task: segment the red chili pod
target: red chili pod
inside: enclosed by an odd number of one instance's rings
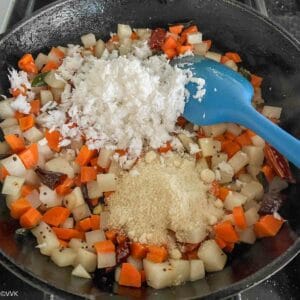
[[[265,155],[267,162],[273,169],[279,177],[288,181],[288,182],[295,183],[295,180],[293,176],[290,168],[289,163],[285,157],[281,154],[274,148],[268,144],[266,144],[264,150]]]
[[[153,50],[161,50],[161,47],[165,39],[166,34],[166,30],[161,28],[156,28],[158,29],[153,30],[149,41],[149,47]]]

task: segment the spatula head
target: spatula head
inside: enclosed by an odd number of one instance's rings
[[[252,86],[249,81],[237,72],[213,60],[200,56],[187,56],[176,60],[174,62],[179,68],[191,70],[195,78],[203,78],[205,81],[204,90],[205,88],[205,93],[203,97],[199,99],[194,98],[197,94],[197,84],[192,82],[188,83],[186,87],[189,92],[186,101],[184,112],[184,117],[191,122],[198,125],[209,125],[224,122],[237,122],[239,119],[240,111],[247,108],[251,103],[254,91]]]

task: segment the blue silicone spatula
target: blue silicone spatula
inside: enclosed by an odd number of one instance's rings
[[[194,97],[197,91],[197,87],[195,83],[190,82],[186,87],[190,93],[186,102],[183,116],[189,121],[198,125],[210,125],[225,122],[233,122],[244,126],[254,131],[274,147],[291,162],[300,168],[300,141],[270,121],[254,109],[251,102],[254,92],[252,85],[243,76],[227,67],[210,59],[199,56],[186,56],[175,61],[178,67],[191,70],[196,78],[204,78],[206,92],[200,101]]]

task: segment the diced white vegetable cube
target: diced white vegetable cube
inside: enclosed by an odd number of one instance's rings
[[[202,155],[205,157],[212,156],[216,154],[221,150],[221,143],[218,141],[211,138],[200,138],[198,141],[199,144],[202,151]]]
[[[97,181],[91,181],[86,183],[87,187],[88,195],[90,199],[97,198],[101,197],[103,194],[103,192],[101,190]]]
[[[96,268],[97,264],[97,255],[87,250],[79,248],[75,259],[74,264],[75,267],[80,264],[89,272],[94,272]]]
[[[227,131],[235,135],[235,136],[239,136],[241,134],[242,130],[242,128],[238,125],[234,123],[227,123]]]
[[[39,156],[42,156],[47,160],[51,159],[54,155],[53,151],[49,148],[48,144],[46,139],[42,139],[36,144],[38,144],[38,148]]]
[[[96,44],[96,38],[94,34],[92,33],[91,33],[81,36],[81,40],[83,45],[85,48],[89,48],[95,46]]]
[[[264,190],[262,184],[257,181],[252,181],[249,183],[245,184],[241,190],[241,193],[246,196],[248,200],[253,200],[251,199],[257,200],[261,199],[264,193]]]
[[[238,67],[236,63],[232,60],[229,60],[225,62],[224,65],[225,65],[231,69],[237,72],[238,71]]]
[[[249,164],[252,165],[262,166],[264,159],[264,152],[263,147],[251,146],[244,146],[242,149],[242,151],[246,153],[249,159]]]
[[[131,50],[132,46],[132,42],[131,38],[126,38],[122,40],[121,41],[119,48],[119,53],[122,57],[122,55],[127,55]]]
[[[80,264],[76,266],[73,270],[71,274],[74,276],[80,277],[83,278],[90,279],[91,277],[91,276],[85,269],[81,264]]]
[[[86,242],[81,239],[76,238],[72,238],[69,242],[69,247],[76,250],[81,249],[88,250],[88,246]]]
[[[58,249],[54,249],[51,253],[51,259],[57,266],[62,267],[70,266],[74,264],[75,259],[77,255],[77,251],[73,250],[75,249],[68,248],[62,249],[64,248],[60,248]]]
[[[222,270],[226,264],[227,258],[226,254],[222,251],[214,240],[208,240],[204,242],[203,242],[199,248],[198,253],[198,257],[203,261],[205,269],[208,272],[213,272]]]
[[[14,126],[10,126],[8,127],[2,128],[2,130],[5,136],[6,135],[13,134],[17,135],[21,137],[23,136],[23,134],[19,126],[20,125],[12,125]],[[1,100],[0,102],[1,104]]]
[[[143,266],[145,271],[145,275],[147,283],[150,287],[157,289],[159,289],[167,287],[172,286],[174,275],[174,271],[169,262],[157,263],[151,262],[150,260],[144,259],[143,262]]]
[[[133,30],[137,33],[137,34],[139,38],[139,39],[144,40],[148,40],[150,38],[151,34],[151,29],[147,28],[137,28]]]
[[[243,230],[238,230],[238,234],[239,238],[240,241],[249,244],[254,244],[256,240],[256,236],[252,227],[249,227]]]
[[[112,157],[115,151],[104,148],[102,148],[99,153],[98,160],[97,159],[97,164],[102,168],[107,168],[111,162]]]
[[[201,279],[205,277],[205,270],[203,261],[198,259],[194,259],[189,261],[190,263],[190,275],[189,280],[191,281],[195,281]]]
[[[19,157],[18,155],[14,154],[0,161],[1,165],[5,167],[5,168],[8,172],[11,175],[20,177],[25,176],[26,170],[26,169],[23,163]]]
[[[44,137],[41,131],[34,126],[33,127],[24,132],[23,133],[24,138],[28,141],[32,143],[35,143],[42,139]]]
[[[143,268],[143,264],[142,260],[134,258],[135,257],[130,256],[127,258],[127,262],[133,265],[137,270],[141,271]]]
[[[99,39],[96,43],[95,48],[95,55],[97,58],[101,58],[102,55],[105,49],[105,44],[103,40]]]
[[[202,171],[203,170],[208,168],[208,166],[207,162],[205,158],[200,158],[200,159],[196,161],[196,170],[198,173],[200,175]]]
[[[41,222],[38,226],[31,230],[31,231],[36,238],[38,243],[38,247],[41,253],[45,255],[50,256],[53,250],[60,247],[60,245],[59,241],[57,237],[53,231],[50,226],[43,222]]]
[[[184,147],[189,153],[193,154],[199,152],[200,152],[199,146],[191,139],[193,138],[191,138],[186,135],[182,133],[181,133],[177,135],[178,138],[181,142]]]
[[[251,183],[249,182],[253,181],[253,179],[251,175],[247,174],[240,174],[238,177],[238,179],[244,183]]]
[[[63,202],[65,207],[66,207],[70,210],[72,210],[77,207],[84,204],[85,202],[82,192],[80,187],[77,187],[73,189],[71,193],[65,196]]]
[[[2,194],[9,195],[13,195],[11,196],[17,195],[19,194],[24,183],[25,179],[21,177],[7,175],[5,179],[2,188]]]
[[[190,276],[190,264],[188,260],[177,260],[171,259],[169,260],[174,272],[174,277],[172,283],[172,285],[176,286],[181,284],[189,280]]]
[[[0,118],[3,119],[14,117],[15,111],[11,108],[10,103],[11,105],[11,100],[9,99],[4,100],[0,101]]]
[[[191,33],[187,35],[187,40],[189,44],[198,44],[202,42],[202,33],[198,32],[194,33]]]
[[[63,224],[60,226],[63,228],[67,228],[71,229],[74,228],[74,219],[72,217],[68,217],[70,218],[67,218]]]
[[[72,209],[72,213],[75,221],[79,221],[90,216],[91,214],[89,207],[89,206],[85,203]]]
[[[208,48],[208,44],[204,42],[200,42],[202,43],[195,44],[193,45],[194,51],[193,51],[195,55],[205,56],[206,52],[207,54]]]
[[[69,161],[61,157],[57,157],[50,160],[45,163],[45,169],[49,171],[55,172],[59,172],[67,175],[68,177],[73,178],[74,176],[74,170],[70,164]]]
[[[33,190],[30,194],[26,196],[27,199],[30,203],[33,208],[37,208],[43,203],[40,200],[39,192],[37,190]]]
[[[51,87],[51,89],[50,89],[53,96],[54,101],[60,101],[62,93],[63,93],[64,89],[64,86],[63,88],[59,88]]]
[[[249,209],[245,212],[245,217],[247,225],[248,226],[252,226],[259,220],[259,216],[257,208],[253,207]]]
[[[230,164],[234,171],[234,173],[236,173],[242,169],[245,166],[249,163],[249,159],[246,153],[242,152],[243,151],[238,151],[234,156],[229,159],[228,164]]]
[[[230,191],[226,198],[224,202],[224,205],[226,209],[232,211],[234,207],[243,205],[247,200],[247,197],[240,193],[232,191]]]
[[[106,238],[103,230],[97,229],[99,230],[95,230],[91,231],[85,233],[85,236],[88,247],[89,250],[94,251],[95,251],[94,244],[97,242],[106,240]]]
[[[256,135],[254,136],[253,137],[252,135],[251,140],[254,146],[263,147],[265,146],[265,140],[260,137],[261,136]]]
[[[228,214],[223,217],[223,221],[228,221],[233,225],[235,225],[235,223],[234,219],[233,214]]]
[[[203,171],[202,169],[200,176],[202,180],[206,183],[212,183],[215,179],[215,174],[212,170],[208,169],[204,169]]]
[[[248,201],[244,204],[244,209],[245,211],[249,210],[253,208],[255,208],[257,212],[260,208],[259,202],[258,204],[255,200],[250,200]]]
[[[41,104],[42,106],[51,101],[53,101],[53,95],[51,91],[49,90],[43,90],[40,92]]]
[[[5,154],[9,153],[10,149],[9,145],[4,141],[2,142],[0,142],[0,154]]]
[[[107,253],[97,253],[97,267],[100,268],[114,267],[116,264],[116,256],[115,252],[111,252]]]
[[[48,60],[48,56],[42,53],[39,53],[36,58],[35,61],[36,67],[37,65],[38,70],[41,70],[43,66],[47,63],[49,59]]]
[[[55,190],[50,189],[49,187],[45,185],[41,185],[39,189],[40,195],[40,201],[48,208],[49,208],[62,205],[62,200],[61,196],[58,195]]]
[[[57,78],[56,75],[55,71],[51,71],[45,76],[44,81],[52,88],[57,88],[61,89],[65,87],[65,83],[64,81]]]
[[[97,181],[101,191],[104,192],[115,191],[117,186],[117,178],[115,175],[115,174],[108,173],[106,174],[98,174],[97,177]]]
[[[14,125],[18,125],[18,122],[16,118],[8,118],[6,119],[0,123],[0,127],[3,128],[9,127]]]
[[[118,24],[117,30],[117,34],[120,40],[127,38],[130,38],[132,33],[132,30],[130,26],[125,24]]]
[[[215,137],[221,135],[226,131],[227,127],[227,123],[220,123],[218,124],[210,125],[206,126],[202,126],[202,128],[204,131],[205,135],[211,137]]]
[[[271,106],[265,105],[262,110],[262,114],[269,118],[280,119],[281,113],[282,111],[282,107]]]
[[[217,154],[216,153],[213,157],[212,155],[211,166],[212,167],[210,168],[215,169],[218,165],[219,164],[223,162],[226,162],[228,158],[228,155],[225,153],[221,152]]]
[[[208,51],[205,55],[205,57],[213,60],[217,62],[220,62],[221,60],[222,55],[218,53],[210,51]]]
[[[118,176],[122,170],[122,168],[121,168],[119,163],[117,161],[113,160],[112,160],[110,165],[109,168],[108,173],[113,173]],[[145,155],[145,159],[146,161],[146,157]]]

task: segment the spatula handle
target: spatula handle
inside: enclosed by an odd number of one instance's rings
[[[244,107],[234,116],[237,122],[252,130],[264,139],[275,148],[291,162],[300,169],[300,141],[285,131],[262,115],[253,108],[251,107]]]

